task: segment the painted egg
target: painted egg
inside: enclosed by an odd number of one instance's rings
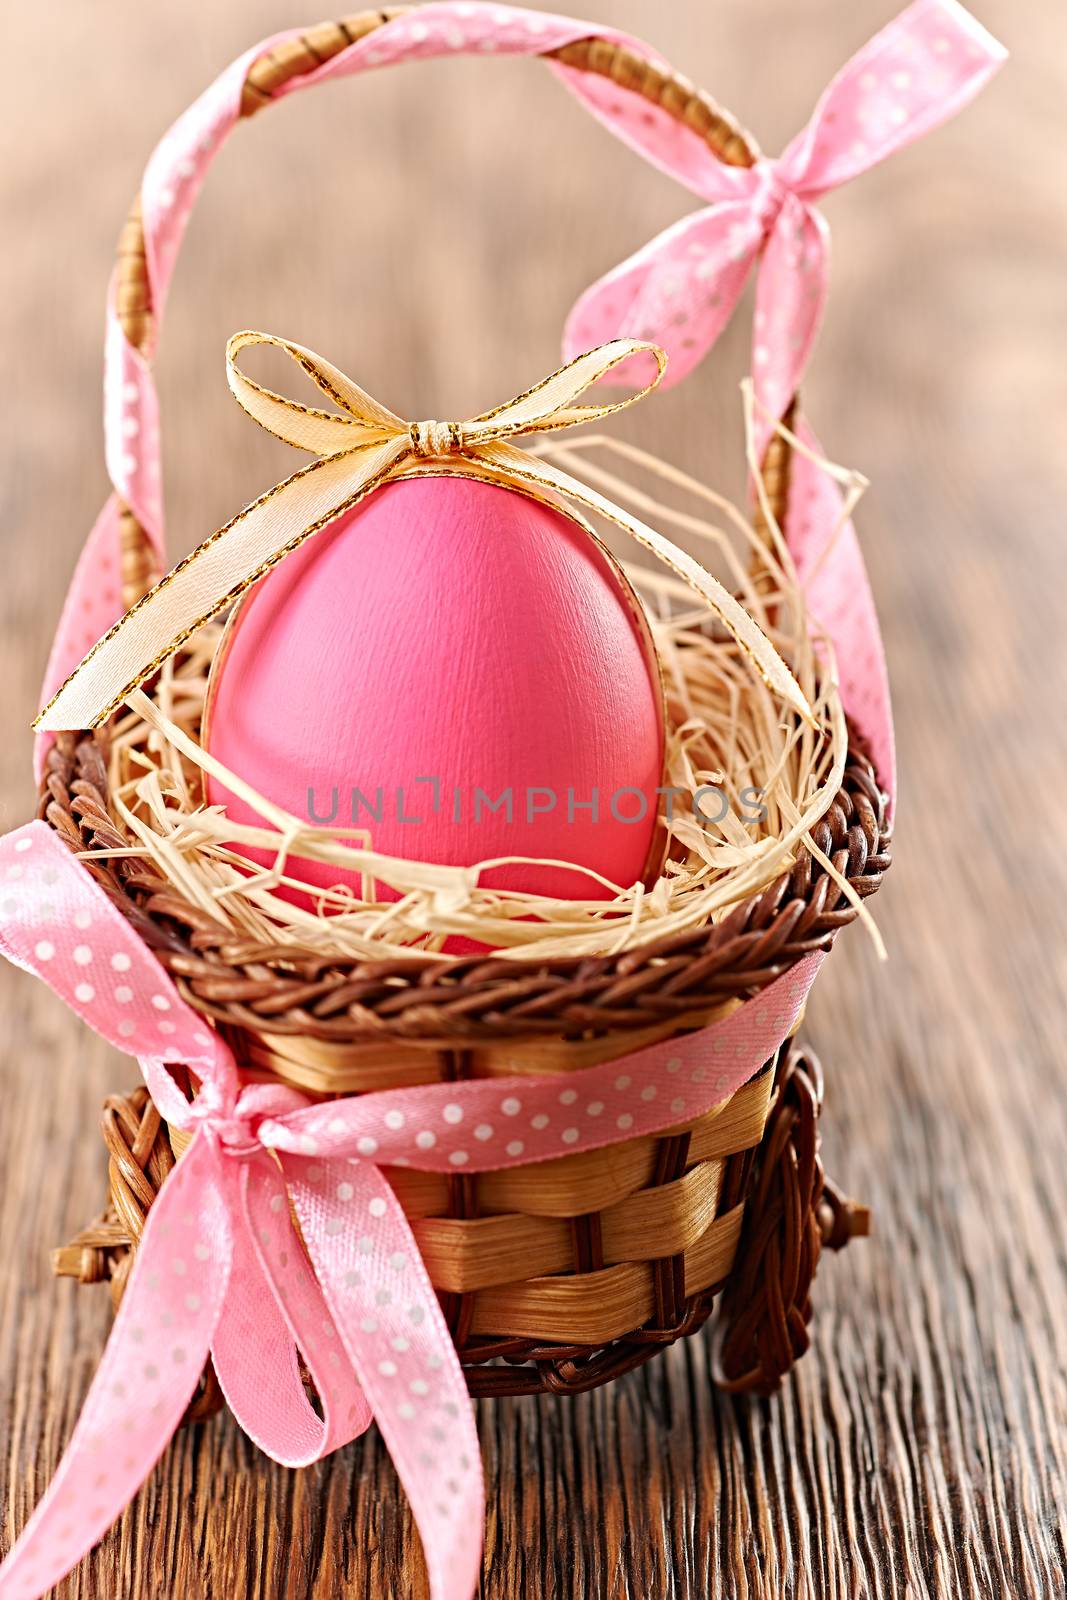
[[[254,586],[231,620],[212,671],[203,743],[225,766],[293,815],[314,824],[366,828],[376,851],[409,859],[464,866],[509,855],[580,864],[626,887],[648,875],[657,838],[658,787],[663,781],[663,688],[640,603],[612,559],[575,519],[528,496],[470,478],[421,476],[384,486],[302,545]],[[608,898],[611,892],[565,866],[514,864],[488,869],[482,881],[492,887],[570,898]],[[358,867],[351,875],[321,863],[290,856],[289,873],[321,888],[345,880],[359,893]],[[211,779],[207,797],[241,822],[261,822],[249,806]]]

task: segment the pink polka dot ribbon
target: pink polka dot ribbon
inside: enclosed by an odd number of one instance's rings
[[[625,141],[710,204],[670,227],[584,292],[572,310],[565,329],[564,350],[568,354],[611,337],[638,337],[657,342],[670,356],[665,386],[685,378],[723,331],[754,267],[757,275],[752,377],[758,406],[756,440],[759,455],[799,386],[817,334],[827,291],[830,237],[815,201],[948,119],[974,96],[1005,60],[1007,52],[956,0],[916,0],[840,70],[819,102],[810,122],[777,160],[760,156],[751,168],[731,167],[714,158],[700,134],[594,76],[561,67],[575,93]],[[793,459],[785,534],[802,578],[812,575],[805,595],[810,612],[835,645],[843,703],[866,740],[879,777],[892,802],[895,792],[895,760],[889,690],[878,624],[858,542],[835,483],[810,459],[797,452]],[[809,426],[793,422],[810,451],[824,454]],[[619,367],[610,381],[625,382],[629,374]]]
[[[0,839],[0,953],[41,978],[105,1039],[136,1056],[161,1115],[194,1137],[152,1206],[112,1334],[61,1466],[0,1571],[0,1600],[34,1600],[57,1582],[105,1532],[140,1487],[180,1422],[209,1352],[228,1403],[245,1432],[273,1459],[293,1467],[307,1464],[354,1438],[376,1420],[412,1506],[426,1554],[432,1600],[468,1600],[476,1588],[481,1556],[483,1485],[473,1411],[454,1346],[412,1232],[385,1174],[398,1166],[443,1173],[491,1171],[586,1151],[687,1123],[721,1103],[756,1072],[794,1027],[823,955],[810,955],[721,1022],[576,1073],[422,1085],[315,1104],[280,1084],[245,1083],[226,1043],[192,1008],[88,871],[44,823],[34,822]],[[168,1069],[187,1066],[201,1087],[191,1103]],[[322,1415],[305,1395],[297,1355],[312,1372]]]
[[[698,133],[654,106],[635,107],[608,79],[561,67],[574,92],[625,141],[709,204],[670,227],[587,290],[572,309],[565,332],[565,349],[571,353],[624,334],[656,341],[671,357],[665,384],[683,380],[712,345],[731,316],[752,268],[758,264],[753,373],[756,395],[773,419],[780,416],[798,387],[816,335],[826,293],[828,246],[827,226],[813,202],[941,124],[974,97],[1005,59],[1006,52],[956,0],[916,0],[839,71],[818,103],[811,121],[776,160],[761,156],[747,169],[719,162]],[[626,381],[620,369],[611,381]]]

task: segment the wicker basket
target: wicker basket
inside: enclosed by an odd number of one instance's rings
[[[866,1227],[866,1212],[838,1197],[817,1158],[822,1076],[812,1055],[790,1043],[729,1101],[689,1125],[599,1150],[496,1173],[446,1176],[396,1169],[386,1172],[410,1219],[474,1394],[580,1391],[606,1381],[700,1327],[724,1290],[723,1381],[737,1387],[771,1390],[806,1345],[810,1286],[822,1245],[839,1246]],[[856,912],[832,878],[805,853],[790,873],[716,924],[609,957],[524,962],[415,956],[382,962],[293,958],[283,949],[234,942],[140,860],[97,857],[86,866],[199,1010],[221,1029],[250,1074],[279,1078],[321,1097],[470,1076],[572,1071],[707,1023],[828,944]],[[56,1271],[88,1281],[109,1280],[117,1302],[150,1205],[176,1157],[168,1131],[143,1088],[104,1107],[111,1201],[102,1218],[54,1256]],[[719,160],[741,167],[757,158],[749,138],[701,92],[621,47],[593,38],[566,46],[557,59],[638,92],[699,133]],[[60,736],[48,756],[38,812],[74,850],[125,844],[109,813],[106,731]],[[854,742],[840,792],[816,833],[816,843],[861,898],[874,892],[890,860],[886,804],[864,752]],[[247,117],[269,104],[283,86],[397,14],[371,12],[309,30],[299,41],[266,52],[249,67],[241,105]],[[139,211],[134,206],[119,243],[117,303],[126,337],[142,351],[150,348],[152,316]],[[132,511],[123,512],[124,599],[132,604],[154,579],[152,552]],[[788,490],[789,448],[776,437],[762,468],[769,502],[780,516]],[[220,1402],[209,1371],[193,1409],[198,1415]]]

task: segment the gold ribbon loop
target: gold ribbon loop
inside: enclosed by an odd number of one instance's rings
[[[226,350],[227,379],[232,395],[251,418],[263,428],[288,443],[321,456],[345,453],[405,430],[407,424],[319,355],[294,342],[254,331],[242,331],[230,337]],[[244,349],[259,345],[281,349],[302,369],[326,398],[336,405],[342,415],[310,407],[266,389],[242,372],[237,358]]]
[[[657,346],[622,338],[585,353],[512,400],[463,423],[405,422],[324,359],[294,342],[247,330],[232,336],[227,346],[227,379],[237,402],[261,427],[295,447],[313,452],[316,459],[249,505],[170,571],[101,638],[34,721],[39,731],[97,727],[198,628],[230,604],[289,553],[385,482],[434,469],[442,455],[460,459],[471,476],[506,486],[526,486],[574,501],[614,522],[685,581],[726,625],[768,686],[811,726],[815,722],[803,693],[773,646],[741,604],[689,555],[577,479],[508,442],[517,436],[568,428],[607,417],[648,394],[659,383],[667,358]],[[237,357],[254,344],[279,348],[301,367],[338,412],[306,406],[263,387],[242,373]],[[642,389],[610,404],[579,404],[587,389],[624,361],[643,354],[654,358],[657,373]]]

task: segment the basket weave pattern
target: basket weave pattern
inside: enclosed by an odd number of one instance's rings
[[[826,1180],[817,1156],[821,1074],[811,1055],[788,1045],[725,1104],[683,1128],[505,1172],[449,1176],[394,1169],[387,1173],[407,1213],[475,1393],[578,1391],[607,1380],[703,1325],[724,1283],[729,1314],[721,1356],[725,1379],[735,1386],[770,1390],[806,1345],[812,1278],[823,1243],[838,1246],[866,1227],[866,1214],[842,1201]],[[127,857],[89,858],[84,864],[198,1009],[220,1027],[246,1069],[324,1096],[480,1075],[574,1071],[701,1025],[763,988],[805,955],[823,949],[856,912],[833,879],[805,852],[791,871],[719,922],[612,956],[536,961],[418,956],[382,961],[294,957],[287,948],[239,942],[189,903],[146,862]],[[57,1271],[88,1281],[109,1280],[117,1301],[151,1201],[176,1159],[167,1130],[143,1088],[105,1107],[111,1201],[104,1216],[54,1257]],[[59,736],[47,757],[38,812],[75,851],[127,847],[108,809],[107,730]],[[719,160],[751,165],[756,147],[715,104],[685,81],[604,40],[584,40],[558,51],[558,60],[642,94],[701,135]],[[890,860],[885,802],[869,762],[854,743],[839,794],[813,837],[860,898],[874,893]],[[398,13],[372,12],[314,29],[254,62],[241,101],[244,116],[265,107],[289,78],[305,73]],[[153,317],[139,213],[135,205],[119,241],[118,309],[128,339],[148,351]],[[124,599],[136,601],[154,578],[150,548],[132,512],[122,522]],[[776,437],[762,466],[768,501],[780,518],[788,495],[789,447]],[[199,1415],[219,1400],[209,1371],[193,1409]]]

